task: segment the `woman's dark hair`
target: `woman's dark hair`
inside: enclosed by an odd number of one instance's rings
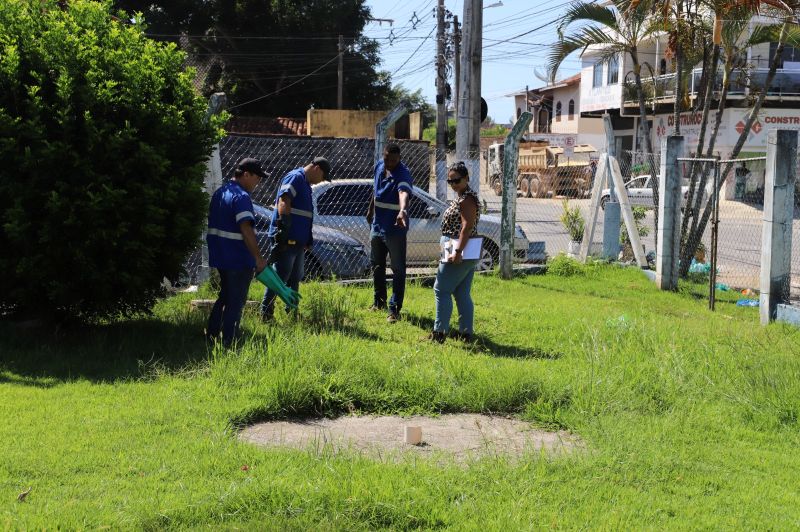
[[[454,163],[449,167],[448,171],[454,171],[460,175],[460,176],[465,178],[469,176],[468,169],[463,161],[459,161]]]

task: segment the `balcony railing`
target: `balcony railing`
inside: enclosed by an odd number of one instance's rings
[[[728,97],[740,97],[748,94],[748,89],[759,92],[764,87],[768,73],[768,68],[757,68],[746,71],[738,70],[733,72],[728,92]],[[666,102],[674,100],[676,75],[673,73],[654,77],[642,78],[642,85],[648,102],[657,101]],[[800,71],[793,69],[778,69],[766,95],[776,97],[800,97]],[[638,92],[633,80],[627,80],[623,89],[623,97],[626,105],[633,105],[638,104]],[[695,97],[701,86],[702,69],[694,69],[689,82],[689,95]],[[721,92],[723,79],[723,72],[719,71],[715,77],[713,90],[717,93]]]

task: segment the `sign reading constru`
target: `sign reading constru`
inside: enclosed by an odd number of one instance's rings
[[[759,151],[765,149],[768,132],[775,129],[783,129],[800,130],[800,109],[762,109],[758,114],[757,118],[748,129],[743,151]],[[745,128],[749,111],[745,109],[726,109],[723,114],[719,129],[714,151],[725,155],[734,147]],[[702,113],[682,113],[679,118],[681,134],[684,136],[687,150],[694,151],[698,143],[702,119]],[[674,126],[674,117],[671,113],[655,116],[652,130],[654,137],[655,145],[660,146],[661,139],[673,132]],[[706,146],[716,121],[716,111],[711,111],[709,117],[706,133]]]

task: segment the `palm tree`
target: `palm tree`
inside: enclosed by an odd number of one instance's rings
[[[586,51],[589,47],[598,49],[601,63],[608,63],[612,60],[626,55],[630,56],[634,78],[638,95],[640,116],[646,150],[652,154],[652,144],[647,123],[646,96],[642,86],[642,65],[638,52],[641,44],[652,40],[655,33],[664,29],[663,21],[652,16],[655,0],[612,0],[604,5],[577,0],[570,5],[558,26],[559,40],[553,47],[548,59],[548,73],[551,81],[555,80],[558,69],[565,59],[575,51]],[[566,37],[564,32],[572,23],[589,23]]]
[[[600,55],[600,62],[608,64],[612,59],[630,57],[639,106],[639,120],[645,149],[648,154],[653,154],[652,142],[647,117],[646,95],[642,83],[642,63],[639,56],[639,51],[642,44],[652,41],[656,34],[666,28],[662,17],[653,16],[654,11],[662,4],[655,0],[611,0],[600,6],[592,1],[575,0],[569,7],[558,25],[559,40],[553,47],[548,59],[548,70],[551,81],[555,80],[558,68],[568,56],[577,51],[583,52],[590,48],[597,49]],[[654,203],[658,205],[658,182],[654,163],[650,164],[652,178]],[[575,22],[585,24],[569,35],[565,36],[564,31]],[[655,228],[659,227],[657,210],[655,216]]]
[[[735,159],[743,147],[750,129],[756,119],[772,83],[786,43],[800,44],[800,28],[789,23],[794,10],[783,2],[769,1],[769,7],[780,7],[786,19],[781,23],[757,27],[748,35],[750,20],[762,2],[740,0],[731,2],[718,2],[714,5],[718,18],[726,18],[721,35],[721,45],[715,45],[704,102],[704,109],[696,155],[701,158],[704,144],[712,86],[715,85],[718,60],[723,57],[722,79],[715,120],[706,151],[705,158],[712,157],[718,132],[725,108],[733,73],[740,68],[748,69],[748,65],[742,65],[741,58],[748,48],[763,43],[777,42],[777,46],[771,61],[764,85],[759,92],[729,159]],[[692,170],[687,203],[688,207],[682,223],[681,276],[687,275],[691,259],[704,231],[711,213],[712,203],[708,201],[701,215],[700,209],[710,170],[708,165],[698,165]],[[722,173],[717,194],[734,163],[728,163]]]

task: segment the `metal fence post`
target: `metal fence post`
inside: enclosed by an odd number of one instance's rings
[[[787,302],[788,298],[785,288],[789,285],[791,266],[792,226],[794,207],[794,192],[796,177],[796,170],[798,131],[776,130],[768,133],[763,217],[760,285],[760,318],[763,326],[776,318],[778,304]]]
[[[209,196],[218,188],[222,185],[223,181],[219,144],[218,143],[213,146],[211,155],[207,162],[207,167],[204,179],[204,189]],[[204,228],[202,236],[201,259],[201,267],[198,269],[196,282],[200,284],[208,280],[210,276],[210,272],[207,243],[206,242],[206,229]],[[210,120],[212,116],[221,113],[227,105],[227,99],[225,93],[213,93],[209,99],[209,103],[206,115],[206,120]]]
[[[662,290],[677,290],[678,284],[678,263],[680,251],[680,242],[681,220],[680,216],[681,194],[681,178],[678,158],[683,151],[684,137],[671,135],[662,140],[659,185],[659,196],[660,200],[658,217],[660,222],[657,233],[656,284]]]
[[[409,112],[411,106],[408,100],[403,99],[382,119],[375,125],[375,141],[374,164],[376,164],[382,159],[384,147],[387,141],[388,128],[394,124],[400,117]]]
[[[522,113],[504,142],[503,168],[502,207],[501,214],[500,270],[502,278],[511,279],[513,272],[514,246],[514,235],[516,216],[516,204],[517,188],[519,143],[520,139],[528,127],[532,119],[532,114],[526,111]]]

